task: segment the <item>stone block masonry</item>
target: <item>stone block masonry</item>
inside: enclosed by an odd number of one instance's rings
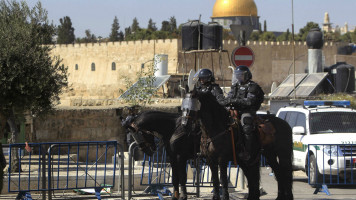
[[[105,107],[92,107],[88,108],[78,107],[59,108],[51,115],[47,116],[44,118],[34,118],[33,123],[33,133],[26,133],[26,137],[30,143],[55,142],[69,142],[92,141],[117,141],[127,149],[126,136],[126,131],[121,125],[120,116],[125,117],[127,112],[122,104],[121,106]],[[141,109],[144,110],[160,110],[166,112],[178,112],[177,106],[181,104],[180,100],[175,102],[169,102],[164,106],[160,103]]]
[[[137,77],[136,74],[141,68],[141,63],[146,63],[145,68],[154,63],[152,61],[155,54],[168,54],[168,64],[169,68],[168,73],[175,73],[177,62],[177,40],[152,40],[121,42],[116,42],[85,44],[61,45],[56,45],[51,52],[53,56],[59,56],[63,61],[63,65],[68,67],[68,71],[69,75],[68,80],[73,90],[66,93],[61,96],[62,102],[74,98],[83,97],[93,99],[116,99],[119,95],[119,89],[126,89],[125,77],[130,78],[134,83]]]
[[[63,59],[63,64],[68,67],[69,76],[68,80],[73,90],[65,93],[61,96],[61,103],[67,106],[72,105],[74,99],[77,103],[79,99],[89,105],[98,106],[105,106],[106,102],[102,100],[115,99],[121,95],[119,89],[126,90],[126,84],[125,77],[129,78],[134,83],[137,79],[136,73],[141,70],[141,64],[146,63],[144,69],[153,63],[149,61],[152,60],[155,54],[168,54],[168,73],[172,75],[188,73],[191,69],[207,68],[214,69],[215,76],[218,82],[222,86],[229,87],[231,84],[231,70],[227,67],[232,65],[230,60],[233,49],[237,47],[238,43],[232,40],[227,41],[223,41],[223,48],[228,52],[220,53],[210,53],[184,54],[181,49],[181,40],[175,39],[170,40],[156,40],[132,41],[85,44],[63,45],[56,45],[52,51],[52,56],[58,56]],[[253,74],[253,79],[261,85],[266,94],[270,92],[271,86],[273,82],[280,84],[288,75],[293,73],[293,66],[292,47],[291,42],[252,42],[250,41],[246,44],[254,51],[255,59],[253,66],[250,68]],[[334,64],[339,61],[346,61],[351,65],[356,66],[356,56],[345,56],[337,55],[337,48],[348,44],[326,42],[323,48],[323,53],[325,66],[329,66]],[[308,63],[307,46],[305,42],[295,42],[296,73],[304,73]],[[89,99],[93,101],[85,101]],[[101,102],[105,103],[100,105]]]

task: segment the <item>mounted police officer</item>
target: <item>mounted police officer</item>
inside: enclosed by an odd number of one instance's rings
[[[255,120],[256,116],[256,112],[260,107],[264,99],[264,93],[260,86],[256,83],[252,81],[252,74],[247,66],[238,66],[234,71],[232,82],[231,90],[228,95],[224,102],[225,102],[226,106],[229,106],[232,114],[240,120],[242,126],[242,130],[244,143],[244,151],[239,156],[246,161],[250,160],[251,156],[252,143],[255,136],[256,125]]]
[[[211,70],[204,68],[199,71],[197,75],[198,77],[198,83],[196,87],[196,90],[203,93],[210,92],[215,96],[219,103],[225,99],[224,96],[223,92],[219,85],[215,83],[215,79]]]

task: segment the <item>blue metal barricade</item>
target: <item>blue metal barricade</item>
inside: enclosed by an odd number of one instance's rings
[[[134,151],[137,147],[135,142],[130,145],[129,152],[129,172],[128,199],[130,199],[134,196],[147,196],[158,195],[160,199],[163,199],[163,195],[171,195],[170,187],[173,187],[172,183],[172,171],[170,163],[167,160],[166,150],[163,148],[159,149],[152,157],[145,155],[143,157],[140,174],[140,180],[139,182],[140,186],[145,186],[146,188],[142,194],[132,194],[135,189],[135,182],[134,165],[133,159],[134,155]],[[186,186],[189,187],[197,187],[197,196],[199,196],[199,187],[212,187],[211,172],[209,167],[203,158],[200,162],[197,169],[193,161],[188,159],[187,164],[187,170],[188,176],[193,178],[188,178]],[[233,167],[230,161],[227,172],[229,183],[229,188],[236,188],[238,180],[239,168],[238,166]],[[197,178],[197,170],[199,171],[199,178]]]
[[[100,194],[103,193],[111,194],[111,188],[115,186],[116,166],[117,160],[118,146],[120,149],[120,154],[123,154],[122,146],[115,141],[98,141],[94,142],[81,142],[59,143],[42,143],[20,144],[13,144],[9,145],[9,160],[8,183],[8,192],[18,192],[18,198],[25,196],[30,196],[31,191],[41,192],[45,196],[47,191],[50,200],[52,197],[52,192],[59,190],[73,190],[82,194],[83,190],[93,189],[89,192],[96,195],[98,199],[101,199]],[[122,198],[124,198],[124,186],[123,181],[124,175],[123,171],[124,167],[120,165],[121,179],[119,184],[121,187]],[[123,165],[123,156],[120,164]]]
[[[307,160],[308,168],[308,183],[312,186],[316,188],[314,195],[321,191],[327,193],[325,194],[330,195],[328,188],[328,186],[345,185],[356,185],[356,144],[309,144],[308,147],[308,162]]]

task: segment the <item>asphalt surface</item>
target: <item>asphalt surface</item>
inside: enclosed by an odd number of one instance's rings
[[[316,194],[312,194],[315,192],[315,188],[312,188],[308,183],[307,177],[304,172],[298,171],[294,173],[293,191],[294,195],[294,199],[299,200],[306,200],[347,199],[356,199],[356,186],[335,186],[327,188],[330,194],[329,196],[324,192],[321,191]],[[261,169],[261,186],[263,193],[260,200],[274,200],[277,196],[277,183],[271,173],[271,169],[265,167]],[[69,191],[65,192],[67,193],[56,192],[52,199],[60,200],[69,199],[97,199],[94,194],[88,195],[82,195]],[[242,190],[236,189],[230,192],[230,200],[239,199],[246,199],[247,189]],[[189,195],[189,199],[207,200],[212,198],[210,189],[201,192],[201,196],[197,198],[193,195]],[[141,200],[158,199],[158,196],[142,197],[138,197],[137,194],[141,194],[143,191],[136,191],[133,199]],[[0,200],[16,199],[16,194],[6,194],[4,195],[0,195]],[[121,199],[119,194],[112,194],[110,195],[102,195],[102,199]],[[32,199],[43,199],[41,195],[37,194],[32,194]],[[164,199],[169,199],[171,198],[165,195]]]

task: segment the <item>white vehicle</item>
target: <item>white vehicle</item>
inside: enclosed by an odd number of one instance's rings
[[[356,178],[356,110],[350,108],[350,101],[304,101],[304,105],[289,106],[279,109],[276,116],[287,121],[292,128],[293,136],[293,154],[294,152],[293,166],[294,170],[304,170],[308,175],[308,144],[310,144],[309,148],[310,158],[309,156],[310,168],[310,172],[309,176],[311,184],[317,184],[322,183],[324,177],[328,178],[337,175],[342,178]]]

